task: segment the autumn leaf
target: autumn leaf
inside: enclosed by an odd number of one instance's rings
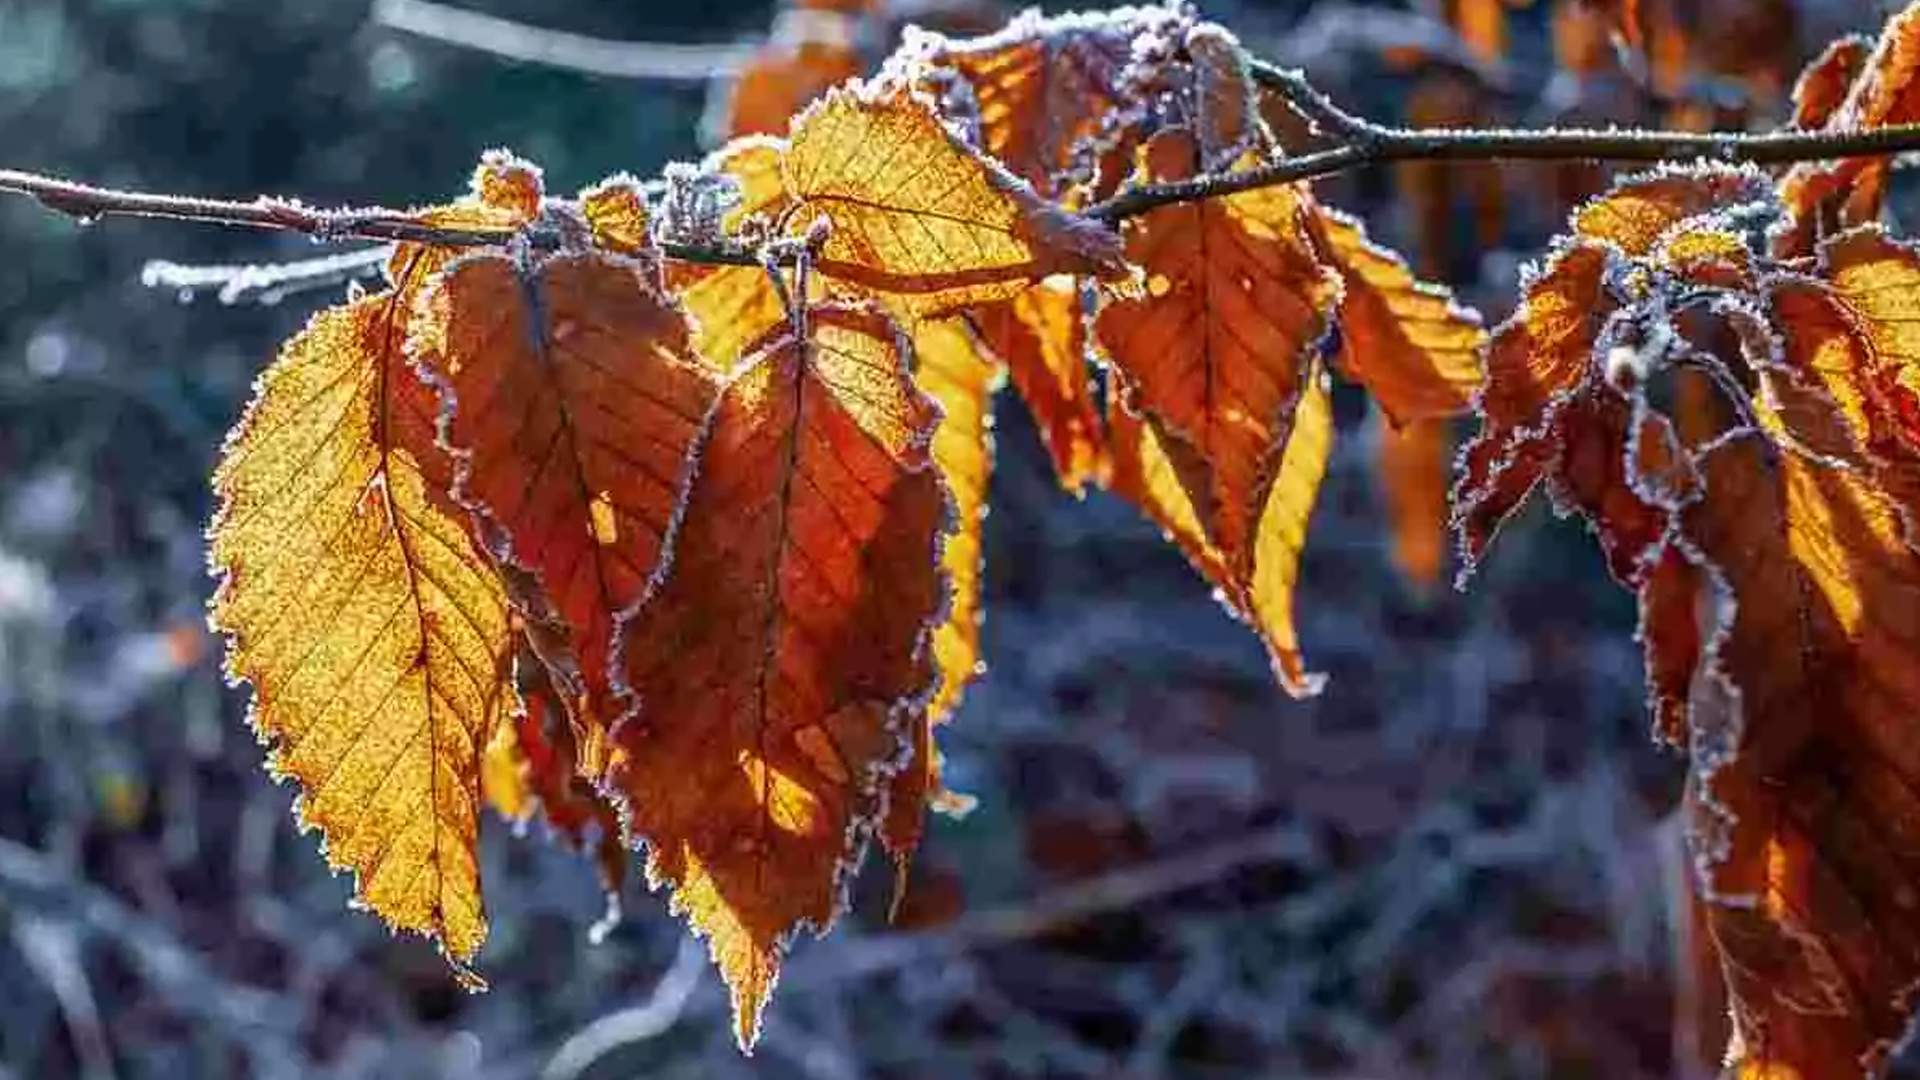
[[[1551,468],[1573,420],[1560,417],[1574,393],[1588,378],[1601,331],[1622,303],[1605,285],[1622,258],[1649,257],[1674,248],[1660,239],[1686,221],[1733,206],[1762,205],[1768,197],[1765,178],[1752,170],[1704,166],[1694,171],[1662,170],[1627,180],[1573,212],[1573,235],[1563,238],[1540,271],[1524,279],[1522,304],[1511,319],[1494,330],[1485,351],[1486,381],[1477,401],[1482,427],[1462,452],[1452,513],[1465,576],[1477,565],[1499,530]]]
[[[1831,132],[1859,131],[1920,121],[1920,4],[1912,4],[1890,17],[1871,53],[1856,61],[1854,49],[1838,43],[1821,55],[1796,87],[1796,120],[1803,111],[1811,117],[1825,111],[1820,130]],[[1878,218],[1885,189],[1889,160],[1881,155],[1796,163],[1779,183],[1780,195],[1790,217],[1774,234],[1774,254],[1784,257],[1809,255],[1820,238],[1850,226],[1870,223]],[[1838,83],[1851,70],[1857,72],[1837,104],[1826,106],[1839,92]]]
[[[1920,522],[1920,337],[1912,320],[1920,302],[1920,256],[1911,245],[1889,238],[1876,227],[1864,227],[1831,239],[1820,251],[1819,282],[1794,277],[1774,282],[1767,298],[1786,353],[1798,368],[1812,373],[1831,396],[1866,453],[1877,483],[1915,520]]]
[[[679,503],[689,451],[717,391],[718,381],[692,353],[686,319],[660,292],[645,264],[591,254],[534,257],[481,254],[457,263],[423,296],[409,349],[441,393],[444,438],[460,462],[454,497],[483,517],[498,562],[523,568],[535,577],[538,598],[517,598],[528,618],[566,628],[565,658],[544,655],[565,688],[583,775],[596,778],[606,765],[606,731],[627,710],[609,662],[617,623],[640,599],[662,564],[666,541]]]
[[[650,220],[646,199],[638,181],[626,174],[618,174],[582,191],[577,199],[581,215],[587,224],[595,247],[624,255],[637,256],[648,250]]]
[[[422,225],[443,228],[501,231],[503,242],[511,232],[532,222],[540,213],[545,199],[542,169],[502,148],[485,152],[470,177],[467,194],[450,203],[413,212]],[[448,264],[466,253],[464,248],[439,244],[397,243],[386,264],[387,280],[392,287],[419,290]],[[403,309],[399,316],[404,324],[407,312]]]
[[[900,87],[881,84],[835,90],[795,120],[783,166],[787,189],[799,202],[788,229],[799,236],[824,219],[827,228],[817,264],[821,273],[885,295],[904,312],[923,317],[1014,295],[1033,280],[1054,272],[1115,274],[1121,270],[1117,240],[1105,227],[1056,208],[954,134],[922,99]]]
[[[705,937],[733,995],[739,1040],[750,1047],[787,942],[802,925],[824,933],[839,913],[842,885],[863,833],[880,809],[880,787],[906,751],[935,676],[927,657],[944,587],[935,551],[950,510],[929,450],[940,412],[911,382],[902,344],[888,320],[867,308],[827,305],[804,311],[799,328],[777,330],[728,381],[699,442],[699,471],[687,495],[672,573],[643,601],[623,640],[624,665],[640,711],[619,730],[610,780],[627,804],[633,838],[647,844],[649,881],[671,886],[674,906]]]
[[[1294,593],[1310,518],[1330,456],[1333,433],[1331,398],[1326,374],[1317,361],[1307,371],[1277,471],[1259,518],[1246,601],[1254,623],[1266,644],[1281,687],[1297,697],[1311,696],[1323,690],[1326,676],[1307,670],[1302,659],[1294,614]]]
[[[715,372],[725,373],[744,357],[746,349],[787,318],[786,308],[766,268],[705,264],[674,260],[665,265],[664,279],[671,294],[685,309],[693,325],[696,351]],[[775,139],[751,138],[734,141],[708,157],[701,170],[706,175],[723,176],[733,184],[738,198],[721,223],[728,235],[737,237],[750,230],[771,231],[777,218],[793,205],[780,168],[786,145]]]
[[[1281,187],[1156,209],[1127,228],[1128,255],[1147,275],[1143,295],[1110,297],[1095,320],[1095,333],[1119,380],[1121,408],[1111,412],[1115,490],[1134,501],[1177,540],[1196,568],[1260,631],[1290,692],[1311,693],[1318,683],[1304,677],[1291,624],[1291,571],[1259,566],[1268,510],[1306,372],[1339,290],[1338,278],[1317,260],[1303,227],[1309,203],[1300,188]],[[1157,134],[1142,153],[1143,179],[1183,178],[1197,169],[1198,149],[1193,137],[1177,128]],[[1264,592],[1286,580],[1286,598]]]
[[[1803,1077],[1876,1073],[1911,1021],[1909,995],[1920,974],[1920,933],[1910,913],[1920,866],[1920,762],[1910,750],[1920,687],[1910,660],[1920,646],[1920,558],[1909,545],[1905,520],[1858,466],[1848,427],[1831,405],[1781,372],[1762,372],[1766,391],[1749,402],[1759,427],[1728,430],[1720,448],[1700,462],[1708,497],[1687,505],[1681,528],[1736,605],[1721,604],[1702,669],[1711,673],[1691,716],[1696,760],[1689,801],[1710,925],[1725,959],[1735,1020],[1735,1060],[1753,1076],[1780,1065]]]
[[[1105,482],[1108,466],[1103,427],[1096,404],[1089,365],[1086,320],[1078,281],[1061,277],[1042,281],[1007,300],[974,308],[965,316],[987,349],[1006,366],[1012,385],[1033,416],[1062,488],[1078,497],[1088,485]]]
[[[1398,254],[1371,243],[1359,221],[1322,207],[1311,219],[1310,232],[1322,260],[1339,271],[1342,287],[1337,312],[1341,343],[1337,361],[1343,374],[1366,387],[1396,426],[1464,413],[1482,379],[1478,352],[1486,337],[1477,314],[1458,307],[1446,289],[1416,279]]]
[[[1171,459],[1183,471],[1201,527],[1237,575],[1251,559],[1255,521],[1265,500],[1272,459],[1284,435],[1285,414],[1299,388],[1303,365],[1326,327],[1326,313],[1338,296],[1339,282],[1316,258],[1303,230],[1306,199],[1298,188],[1278,187],[1156,209],[1126,227],[1127,254],[1147,275],[1143,294],[1109,298],[1094,321],[1097,339],[1118,375],[1127,405],[1192,451]],[[1142,180],[1182,179],[1196,171],[1199,151],[1191,136],[1175,128],[1156,135],[1144,154]]]
[[[1920,983],[1920,935],[1910,914],[1920,863],[1920,759],[1908,750],[1920,686],[1910,659],[1920,647],[1920,556],[1901,492],[1913,459],[1899,397],[1912,354],[1906,300],[1920,278],[1912,252],[1867,228],[1828,240],[1814,265],[1780,263],[1731,240],[1724,210],[1670,173],[1661,189],[1631,181],[1634,211],[1575,218],[1585,235],[1567,240],[1514,322],[1494,335],[1478,449],[1508,441],[1462,516],[1469,526],[1508,471],[1519,467],[1592,526],[1616,578],[1637,592],[1655,735],[1689,753],[1686,817],[1693,894],[1726,981],[1734,1035],[1725,1060],[1739,1076],[1876,1076],[1910,1021],[1912,988]],[[1675,301],[1711,280],[1717,303],[1688,311]]]
[[[966,687],[983,667],[980,642],[983,530],[994,451],[991,402],[1003,373],[981,353],[964,323],[957,320],[923,322],[914,331],[915,382],[921,391],[940,405],[943,415],[932,440],[931,454],[953,501],[954,523],[942,546],[941,562],[948,580],[948,601],[945,619],[933,636],[933,652],[940,668],[941,683],[927,709],[931,720],[944,719],[958,704]]]
[[[476,856],[480,759],[507,707],[508,620],[501,585],[469,539],[465,512],[444,495],[450,465],[434,441],[435,395],[417,381],[403,354],[401,319],[412,276],[402,271],[402,290],[361,298],[321,313],[290,341],[259,381],[257,397],[231,436],[213,482],[221,505],[210,531],[210,564],[220,577],[211,621],[229,637],[228,673],[253,685],[252,726],[269,748],[269,770],[300,783],[299,821],[322,832],[328,864],[355,872],[357,897],[392,926],[435,937],[465,983],[481,985],[466,966],[487,936]]]
[[[860,76],[865,65],[852,40],[852,29],[849,25],[837,33],[787,40],[777,35],[759,49],[737,75],[727,93],[724,134],[730,137],[754,134],[785,134],[790,118],[831,87]]]
[[[1427,419],[1397,429],[1389,423],[1380,424],[1377,468],[1391,529],[1393,561],[1405,580],[1419,589],[1428,589],[1438,583],[1447,558],[1446,543],[1448,517],[1447,490],[1451,465],[1452,437],[1447,421]]]
[[[947,112],[977,116],[980,147],[1044,196],[1057,197],[1088,168],[1080,149],[1100,131],[1102,116],[1120,109],[1128,99],[1122,76],[1132,56],[1133,43],[1152,13],[1136,11],[1106,16],[1048,19],[1029,9],[995,34],[962,42],[926,34],[917,45],[918,81],[936,94],[943,79],[957,79],[965,85],[965,98],[948,103]]]
[[[1847,35],[1829,42],[1817,56],[1807,64],[1796,81],[1792,92],[1793,112],[1791,126],[1810,131],[1823,128],[1841,107],[1868,58],[1873,43],[1861,35]]]

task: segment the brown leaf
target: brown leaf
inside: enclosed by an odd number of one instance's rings
[[[1785,258],[1810,254],[1820,238],[1850,226],[1870,223],[1878,218],[1885,189],[1889,160],[1883,155],[1796,163],[1780,182],[1780,196],[1791,218],[1774,235],[1774,253]],[[1859,131],[1920,121],[1920,5],[1910,5],[1889,20],[1840,103],[1829,111],[1820,129],[1832,132]],[[1822,55],[1820,93],[1829,94],[1851,52],[1841,45]]]
[[[733,993],[740,1042],[751,1046],[786,943],[802,925],[824,932],[838,915],[853,854],[878,810],[880,782],[898,766],[932,685],[926,655],[943,588],[935,548],[949,508],[928,449],[940,414],[911,384],[900,342],[888,321],[867,309],[829,305],[805,312],[805,337],[783,327],[732,376],[706,424],[670,575],[641,605],[623,641],[625,671],[640,703],[638,715],[620,728],[610,780],[626,802],[632,836],[647,845],[649,881],[672,887],[672,905],[704,936]]]
[[[689,450],[717,392],[718,380],[693,356],[685,318],[660,292],[645,264],[593,255],[558,255],[538,260],[483,254],[459,262],[425,295],[410,347],[423,371],[441,388],[443,437],[461,462],[454,497],[483,517],[496,559],[531,572],[539,596],[515,598],[531,620],[565,628],[564,656],[541,655],[555,670],[571,714],[583,775],[596,779],[606,764],[606,731],[627,709],[610,664],[617,623],[642,597],[660,567],[681,494]]]
[[[1034,418],[1062,488],[1079,497],[1089,484],[1104,483],[1108,467],[1104,430],[1095,401],[1092,377],[1087,361],[1086,321],[1078,282],[1068,278],[1053,278],[1038,283],[1009,300],[974,308],[966,317],[986,347],[1007,367],[1012,385]]]

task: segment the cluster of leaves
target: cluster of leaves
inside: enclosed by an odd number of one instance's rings
[[[229,670],[255,687],[254,721],[277,773],[301,782],[300,821],[323,830],[329,862],[357,874],[359,898],[393,925],[437,936],[462,975],[486,935],[473,847],[483,795],[507,814],[544,813],[561,834],[581,840],[599,822],[603,873],[618,876],[627,844],[645,848],[648,876],[710,941],[750,1043],[787,939],[801,926],[830,927],[870,831],[905,865],[927,806],[964,806],[942,787],[932,733],[980,668],[978,595],[994,389],[1007,380],[1034,412],[1067,490],[1107,485],[1161,523],[1232,611],[1257,629],[1290,691],[1317,689],[1299,654],[1290,599],[1304,533],[1329,448],[1328,360],[1369,386],[1397,420],[1460,412],[1478,381],[1479,324],[1297,185],[1168,205],[1115,228],[1078,212],[1125,184],[1184,180],[1257,162],[1273,148],[1240,47],[1225,31],[1172,8],[1052,21],[1029,17],[984,40],[914,36],[877,79],[832,90],[794,120],[787,138],[743,137],[695,169],[672,169],[656,206],[623,177],[564,201],[545,196],[537,168],[500,153],[483,160],[466,199],[419,215],[429,225],[510,230],[510,240],[474,251],[406,243],[393,255],[386,288],[318,315],[267,372],[217,474],[215,624],[230,636]],[[758,252],[763,266],[668,259],[662,244]]]
[[[1878,225],[1885,161],[1799,164],[1777,179],[1753,170],[1700,165],[1632,178],[1580,209],[1545,264],[1526,282],[1521,309],[1491,337],[1479,433],[1464,453],[1455,498],[1455,525],[1468,569],[1533,490],[1544,485],[1556,509],[1588,522],[1616,579],[1637,594],[1656,737],[1689,755],[1686,801],[1695,924],[1707,935],[1732,1014],[1730,1059],[1751,1076],[1839,1076],[1878,1072],[1911,1023],[1920,972],[1914,857],[1920,786],[1911,725],[1920,696],[1913,658],[1920,653],[1920,365],[1913,325],[1920,300],[1920,251]],[[1914,119],[1920,10],[1908,9],[1871,50],[1846,40],[1819,57],[1797,86],[1795,124],[1806,129],[1853,130]]]
[[[1389,450],[1420,463],[1445,452],[1445,419],[1476,408],[1483,426],[1461,458],[1454,519],[1468,569],[1537,486],[1591,523],[1615,577],[1639,595],[1657,736],[1687,752],[1696,910],[1733,1012],[1730,1058],[1759,1076],[1876,1070],[1907,1025],[1920,966],[1914,923],[1917,770],[1899,722],[1917,701],[1920,345],[1906,339],[1920,291],[1920,254],[1877,227],[1884,161],[1802,164],[1783,175],[1697,164],[1630,179],[1583,209],[1494,334],[1300,182],[1218,194],[1209,184],[1327,133],[1263,90],[1232,35],[1176,5],[1048,19],[1030,14],[981,39],[914,31],[874,78],[829,88],[776,136],[747,133],[653,189],[619,176],[569,199],[549,197],[533,164],[490,153],[460,201],[418,212],[419,224],[499,235],[481,247],[399,244],[381,289],[317,315],[269,367],[216,475],[214,616],[275,772],[302,785],[299,817],[389,924],[435,937],[463,980],[486,935],[474,843],[483,804],[589,844],[611,888],[631,851],[712,949],[748,1047],[792,936],[830,928],[872,837],[905,869],[929,809],[964,810],[942,783],[935,734],[979,670],[981,548],[997,391],[1008,385],[1034,417],[1064,490],[1109,489],[1151,518],[1266,647],[1279,683],[1296,696],[1320,690],[1295,633],[1292,590],[1331,439],[1331,374],[1361,385],[1403,435]],[[1796,126],[1839,131],[1920,120],[1920,8],[1894,19],[1877,48],[1838,44],[1798,84]],[[812,96],[803,77],[766,75],[780,94]],[[743,132],[766,126],[754,106],[729,120]],[[1169,192],[1115,211],[1116,194]]]

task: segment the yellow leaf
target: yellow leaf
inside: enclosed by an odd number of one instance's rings
[[[261,379],[256,399],[232,435],[214,480],[221,506],[211,530],[211,564],[221,578],[211,616],[229,639],[228,671],[254,685],[253,726],[269,747],[270,769],[300,783],[299,820],[322,831],[329,864],[356,873],[356,896],[393,926],[436,937],[460,973],[487,936],[475,853],[481,756],[509,699],[504,671],[509,638],[504,596],[492,570],[470,544],[464,513],[445,497],[446,463],[433,440],[435,402],[404,361],[397,316],[406,291],[362,298],[322,313],[291,341]]]
[[[975,678],[981,662],[980,631],[981,618],[982,533],[994,453],[990,401],[1003,373],[982,356],[964,325],[956,320],[923,321],[914,331],[915,383],[941,406],[944,415],[934,435],[931,451],[952,499],[953,529],[946,537],[941,560],[949,581],[947,616],[933,635],[933,651],[940,667],[941,681],[927,712],[933,720],[944,719],[959,704],[966,685]]]
[[[824,218],[828,230],[820,252],[820,271],[855,285],[888,295],[905,310],[922,317],[1013,295],[1031,281],[1055,272],[1117,273],[1120,269],[1118,238],[1098,223],[1074,216],[1045,202],[1028,186],[955,136],[924,101],[901,88],[881,86],[834,89],[794,122],[784,168],[787,189],[801,202],[787,229],[802,236]]]

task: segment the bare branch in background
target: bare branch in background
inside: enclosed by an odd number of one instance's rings
[[[695,938],[682,936],[672,965],[662,976],[647,999],[639,1005],[613,1012],[582,1028],[563,1043],[541,1073],[542,1080],[569,1080],[584,1075],[596,1062],[618,1048],[650,1040],[667,1032],[679,1021],[704,972],[705,960],[701,944]]]
[[[741,67],[757,46],[751,43],[684,44],[618,41],[536,27],[426,0],[376,0],[371,15],[373,21],[388,28],[522,62],[535,63],[589,74],[654,81],[703,82]]]
[[[382,246],[282,263],[220,265],[187,265],[164,260],[149,260],[143,268],[140,279],[145,287],[176,290],[183,299],[191,299],[205,292],[213,292],[222,304],[231,305],[253,300],[270,305],[296,293],[377,277],[394,248]]]

